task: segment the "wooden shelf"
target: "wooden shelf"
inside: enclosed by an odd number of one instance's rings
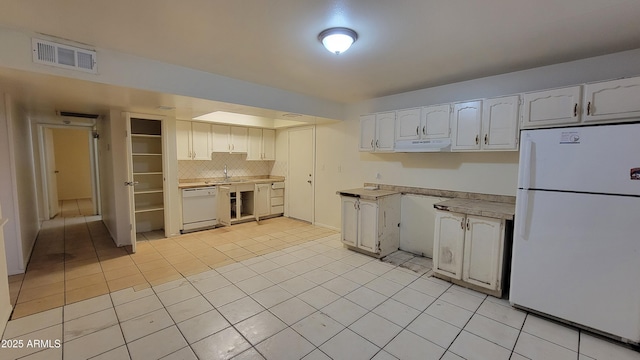
[[[131,134],[132,137],[145,138],[161,138],[161,135],[157,135],[143,134]]]
[[[162,154],[160,153],[132,153],[133,156],[162,156]]]
[[[144,190],[134,191],[134,194],[145,194],[158,193],[162,193],[163,191],[163,189],[147,189],[149,190]]]
[[[134,172],[133,175],[161,175],[164,173],[160,172]]]
[[[153,206],[149,206],[139,207],[135,209],[135,213],[140,213],[158,211],[162,211],[164,210],[164,206],[162,205],[155,205]]]

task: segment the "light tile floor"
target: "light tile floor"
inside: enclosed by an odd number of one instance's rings
[[[510,307],[508,302],[465,289],[411,270],[393,265],[344,249],[339,241],[339,235],[331,235],[144,289],[128,288],[10,321],[2,338],[22,340],[48,340],[55,346],[47,348],[0,349],[2,359],[210,359],[446,359],[506,359],[639,360],[640,353],[575,328],[558,324]],[[56,349],[54,340],[63,341]]]
[[[193,233],[165,239],[157,233],[140,234],[135,255],[123,247],[116,247],[106,228],[98,216],[81,216],[82,211],[77,202],[64,202],[63,213],[76,216],[60,217],[44,222],[35,245],[26,273],[9,277],[11,301],[15,306],[12,319],[18,318],[130,287],[138,289],[161,284],[232,263],[300,244],[331,234],[335,231],[282,217],[235,225],[231,228],[221,228]]]

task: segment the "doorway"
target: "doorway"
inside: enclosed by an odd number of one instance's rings
[[[288,169],[288,184],[287,182],[289,205],[288,212],[288,216],[297,219],[313,223],[315,206],[314,195],[315,163],[315,130],[312,126],[303,128],[291,129],[288,133],[288,160],[289,164]]]
[[[41,136],[43,189],[46,193],[44,199],[48,205],[44,207],[46,219],[51,219],[57,216],[65,217],[99,215],[98,177],[96,160],[95,141],[93,129],[88,127],[60,126],[41,126]]]

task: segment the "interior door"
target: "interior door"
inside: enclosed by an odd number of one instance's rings
[[[57,173],[55,159],[55,151],[53,137],[53,132],[51,128],[44,128],[45,144],[46,167],[47,177],[47,185],[49,216],[50,219],[55,217],[60,211],[57,191]]]
[[[289,207],[288,215],[293,218],[313,223],[314,200],[314,149],[315,145],[313,128],[289,129],[289,172],[287,188],[289,191],[288,201]]]

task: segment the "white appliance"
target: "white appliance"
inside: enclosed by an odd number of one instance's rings
[[[626,342],[640,343],[640,124],[615,125],[529,130],[521,131],[521,147],[512,260],[510,302],[514,305],[532,310],[610,335]]]
[[[442,139],[420,140],[399,140],[395,142],[394,151],[397,152],[451,152],[451,138],[444,138]]]
[[[183,232],[198,230],[215,227],[217,224],[217,190],[216,186],[201,187],[182,189],[182,204],[183,226]]]

